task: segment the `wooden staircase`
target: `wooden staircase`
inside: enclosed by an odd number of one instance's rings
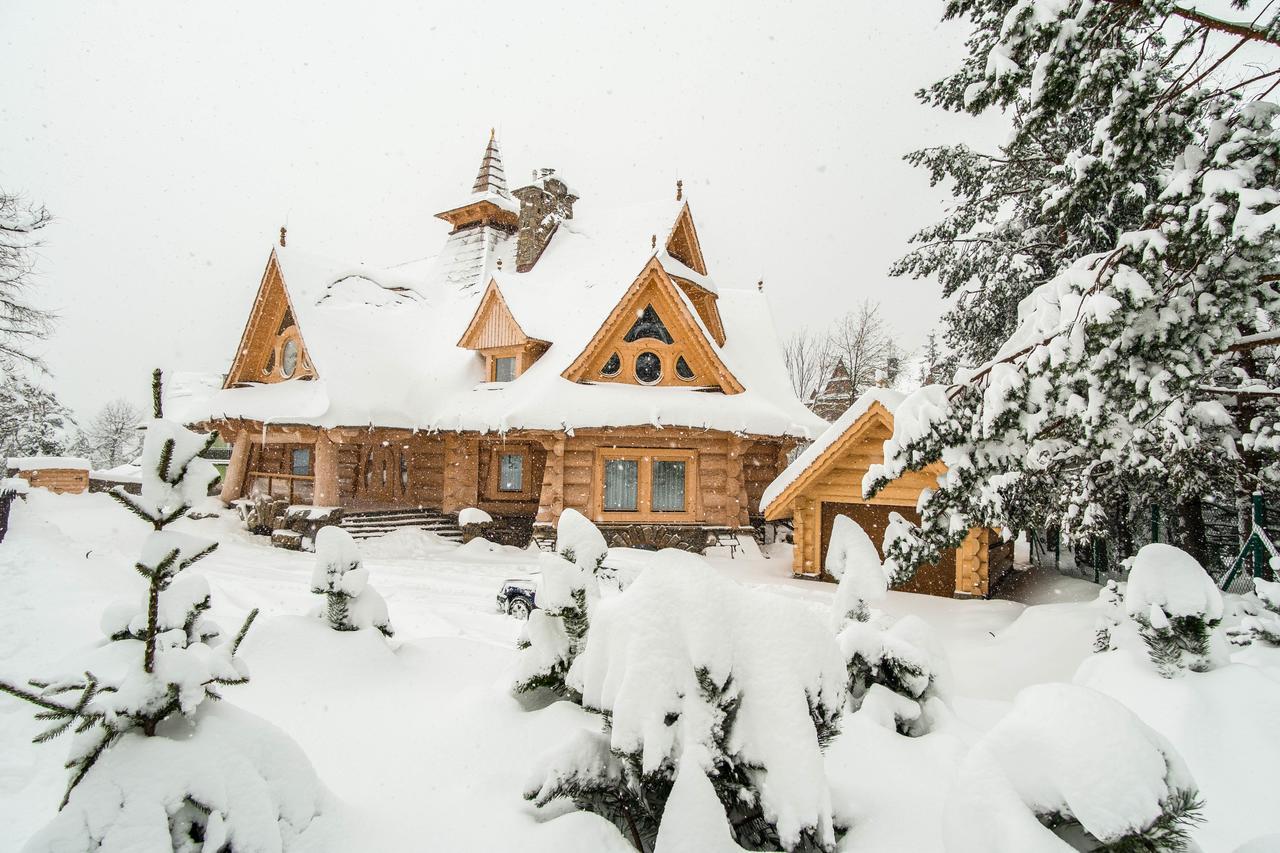
[[[347,531],[356,539],[366,539],[381,536],[396,530],[406,528],[418,528],[438,535],[450,541],[462,542],[462,533],[458,526],[456,517],[435,510],[425,509],[389,509],[348,512],[344,514],[340,526]]]

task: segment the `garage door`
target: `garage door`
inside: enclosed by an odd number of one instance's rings
[[[882,544],[890,512],[896,512],[912,522],[918,523],[919,517],[913,507],[880,506],[863,504],[822,502],[821,519],[821,544],[822,566],[825,575],[826,558],[835,517],[839,515],[846,515],[856,522],[865,530],[883,560]],[[892,587],[897,590],[952,597],[955,589],[955,549],[948,549],[939,565],[922,565],[909,582]]]

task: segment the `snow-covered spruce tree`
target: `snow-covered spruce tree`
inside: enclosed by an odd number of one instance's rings
[[[568,687],[581,695],[583,707],[603,715],[603,731],[585,731],[538,762],[525,795],[540,806],[562,797],[610,819],[639,847],[654,844],[681,758],[694,748],[705,751],[699,767],[709,780],[737,843],[751,849],[832,850],[836,837],[821,750],[834,735],[845,698],[843,662],[828,626],[800,605],[749,590],[721,577],[698,556],[670,550],[661,552],[624,592],[598,603],[586,644],[567,675]]]
[[[827,571],[839,580],[833,603],[832,621],[847,667],[849,700],[854,711],[860,710],[870,694],[878,695],[876,713],[883,712],[900,734],[922,735],[929,729],[924,705],[939,694],[938,653],[927,624],[910,615],[891,624],[870,606],[884,598],[888,588],[888,577],[872,541],[859,524],[843,514],[834,519],[826,566]],[[892,535],[896,523],[891,523],[888,535]],[[889,694],[876,690],[877,685]]]
[[[325,526],[318,530],[315,541],[315,560],[310,591],[326,596],[326,603],[317,613],[334,631],[354,631],[374,627],[386,637],[394,636],[385,600],[369,583],[369,572],[363,565],[356,542],[346,530],[335,526]]]
[[[540,689],[547,689],[576,701],[577,695],[566,683],[566,674],[585,643],[593,607],[599,598],[599,577],[607,551],[607,543],[596,526],[575,509],[564,509],[557,524],[557,554],[540,554],[541,583],[537,592],[537,606],[525,624],[518,642],[519,654],[513,691],[518,694]]]
[[[87,670],[80,678],[33,679],[25,686],[0,681],[0,690],[31,703],[50,726],[35,738],[38,744],[70,731],[75,735],[67,765],[72,774],[58,816],[27,845],[29,851],[121,849],[235,850],[284,849],[318,812],[318,786],[304,756],[280,731],[233,708],[218,709],[205,700],[219,699],[218,686],[247,682],[247,668],[235,654],[258,611],[252,611],[233,639],[223,642],[217,627],[204,618],[210,602],[207,581],[184,571],[214,550],[217,543],[170,529],[219,477],[211,462],[199,458],[215,437],[193,433],[174,423],[153,419],[146,429],[141,495],[135,496],[118,489],[110,495],[152,527],[135,566],[148,585],[137,601],[110,606],[101,623],[110,640],[91,657],[102,678]]]
[[[1073,850],[1095,853],[1178,853],[1189,849],[1189,830],[1200,821],[1202,804],[1194,781],[1173,746],[1120,703],[1090,688],[1065,684],[1041,684],[1020,691],[1011,710],[976,743],[962,763],[945,818],[948,853],[1062,853]]]
[[[734,840],[722,806],[704,768],[709,764],[709,757],[701,747],[694,746],[687,749],[680,759],[674,782],[663,811],[654,847],[654,853],[742,853],[743,849]]]
[[[907,566],[933,562],[974,526],[1038,529],[1055,524],[1074,542],[1102,533],[1132,495],[1159,494],[1194,513],[1200,496],[1238,476],[1272,477],[1277,454],[1265,438],[1277,419],[1274,394],[1280,373],[1266,370],[1280,298],[1276,288],[1280,242],[1280,134],[1276,104],[1255,97],[1276,80],[1232,64],[1238,42],[1275,55],[1280,44],[1278,13],[1259,2],[1235,2],[1236,9],[1261,7],[1257,23],[1224,22],[1173,1],[950,0],[945,17],[969,19],[969,56],[958,71],[920,94],[925,103],[954,111],[1006,110],[1014,125],[1003,150],[985,155],[963,147],[930,149],[914,158],[951,186],[958,204],[945,221],[916,235],[919,246],[897,271],[938,277],[948,292],[963,293],[949,322],[948,342],[970,366],[951,390],[928,388],[899,408],[885,466],[870,471],[863,488],[872,494],[904,471],[943,461],[949,472],[921,504],[922,536],[901,540],[890,556]],[[1197,524],[1174,526],[1189,549],[1199,550]]]
[[[1134,559],[1125,591],[1125,612],[1136,624],[1153,663],[1164,678],[1172,678],[1186,669],[1199,672],[1212,668],[1214,664],[1211,645],[1212,633],[1223,618],[1223,598],[1216,585],[1195,559],[1185,552],[1167,544],[1153,543],[1143,547]]]
[[[1094,651],[1100,653],[1114,648],[1113,635],[1116,628],[1120,625],[1125,614],[1123,596],[1116,580],[1109,580],[1099,593],[1094,606],[1100,611],[1095,630]]]

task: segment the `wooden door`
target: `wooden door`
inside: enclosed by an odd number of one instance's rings
[[[919,517],[913,506],[884,506],[856,503],[840,503],[822,502],[821,507],[821,533],[820,552],[822,560],[822,570],[825,575],[826,558],[835,517],[839,515],[846,515],[862,527],[874,544],[879,555],[883,559],[883,538],[888,525],[888,517],[891,512],[896,512],[914,523],[919,523]],[[910,581],[893,587],[894,590],[952,597],[956,584],[956,557],[953,549],[947,551],[939,564],[920,566]]]
[[[394,506],[401,502],[406,490],[407,470],[406,466],[408,461],[398,445],[392,442],[380,441],[362,447],[362,458],[357,478],[357,502],[364,507]]]

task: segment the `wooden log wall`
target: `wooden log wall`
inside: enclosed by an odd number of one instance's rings
[[[41,488],[57,494],[79,494],[87,492],[89,487],[89,474],[88,470],[69,468],[43,468],[29,471],[18,470],[16,476],[27,481],[32,488]]]

